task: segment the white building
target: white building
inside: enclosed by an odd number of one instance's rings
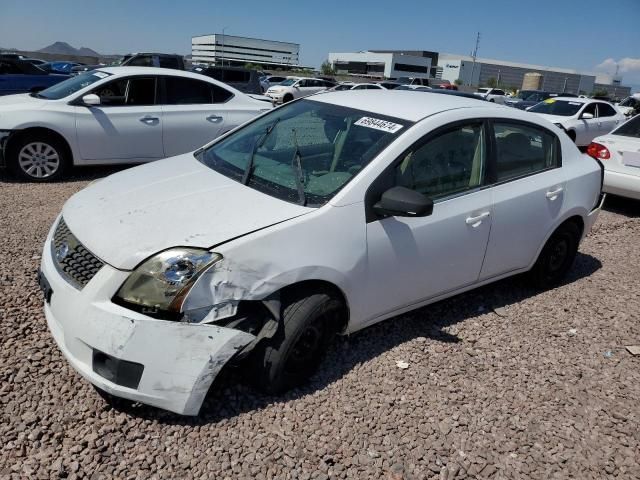
[[[410,77],[428,78],[431,66],[431,59],[427,57],[408,55],[392,52],[380,52],[364,51],[366,52],[348,53],[329,53],[328,60],[338,74],[351,74],[361,76],[368,76],[376,78],[387,78]]]
[[[525,73],[540,73],[542,77],[541,89],[556,92],[564,92],[577,94],[581,92],[589,93],[593,91],[596,79],[594,74],[581,72],[571,69],[518,63],[477,57],[475,63],[471,56],[440,53],[439,58],[439,64],[442,68],[442,79],[452,82],[459,79],[463,85],[487,85],[489,79],[494,79],[503,87],[521,88]]]
[[[241,65],[248,63],[260,64],[266,68],[273,67],[281,67],[286,68],[299,66],[299,44],[220,34],[211,34],[192,37],[192,63],[222,64]]]

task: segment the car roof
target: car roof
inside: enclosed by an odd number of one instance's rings
[[[416,93],[411,91],[379,90],[366,90],[350,90],[338,92],[331,91],[306,98],[316,101],[338,105],[411,121],[415,122],[431,115],[452,109],[474,107],[509,109],[489,102],[459,96],[444,94],[437,94],[420,96],[426,101],[416,101]]]
[[[599,102],[603,102],[603,100],[599,100],[590,98],[568,97],[558,96],[552,98],[556,101],[560,100],[564,101],[568,101],[576,103],[582,103],[587,104],[585,103]]]
[[[200,79],[205,78],[210,79],[210,77],[198,73],[167,68],[136,66],[116,66],[112,67],[102,67],[95,70],[97,70],[116,75],[162,75],[179,76]]]

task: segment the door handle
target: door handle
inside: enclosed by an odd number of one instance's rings
[[[481,224],[483,219],[488,218],[490,214],[491,213],[487,211],[480,214],[481,215],[466,218],[465,222],[466,222],[467,225],[470,225],[475,228]]]
[[[145,116],[140,118],[139,120],[142,122],[147,123],[155,122],[159,121],[159,118],[151,115],[145,115]]]
[[[563,188],[561,187],[560,187],[555,190],[546,192],[546,198],[552,201],[556,199],[557,198],[559,194],[563,192]]]
[[[215,122],[223,120],[223,118],[224,117],[213,114],[210,115],[205,118],[209,121],[214,122]]]

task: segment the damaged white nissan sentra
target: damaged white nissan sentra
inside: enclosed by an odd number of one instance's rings
[[[211,384],[224,364],[243,358],[256,384],[273,393],[300,383],[314,371],[331,334],[352,332],[411,309],[526,270],[541,288],[558,283],[571,266],[582,238],[590,231],[601,207],[602,168],[594,159],[580,153],[571,140],[551,123],[521,111],[476,100],[432,93],[428,98],[409,92],[354,91],[323,94],[286,104],[246,124],[195,152],[117,173],[75,194],[66,204],[46,239],[40,277],[49,329],[68,361],[90,382],[108,393],[187,415],[196,415]]]

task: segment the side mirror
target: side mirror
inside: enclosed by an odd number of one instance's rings
[[[584,120],[591,119],[595,118],[594,117],[594,115],[590,113],[583,113],[580,118]]]
[[[422,217],[430,215],[433,210],[433,200],[420,193],[402,186],[397,186],[389,189],[382,194],[380,201],[373,206],[373,210],[378,214],[382,216]]]
[[[87,106],[99,105],[101,104],[101,100],[99,96],[95,94],[87,94],[82,97],[82,103]]]

